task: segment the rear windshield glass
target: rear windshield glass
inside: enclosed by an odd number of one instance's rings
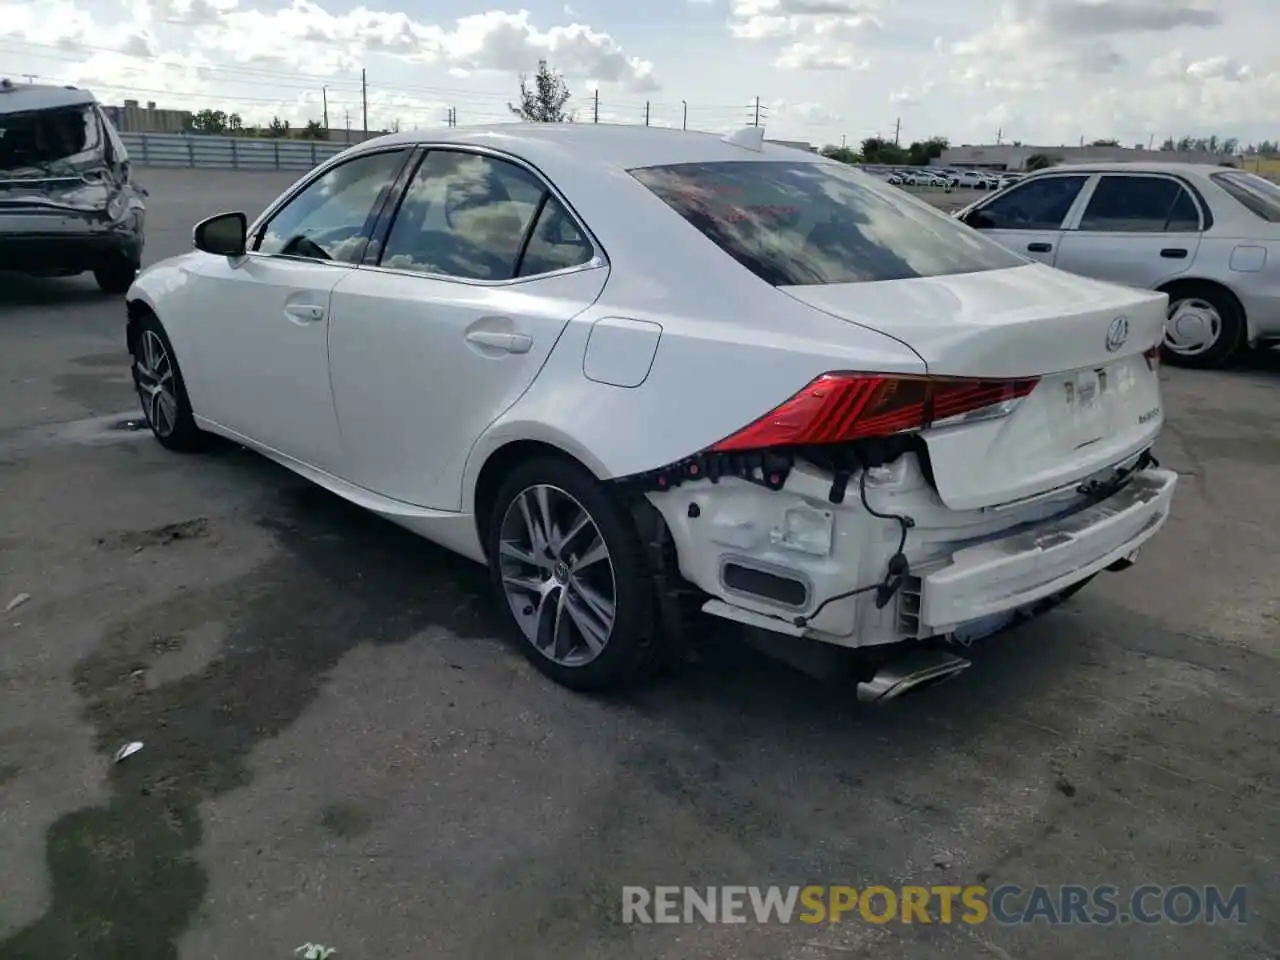
[[[102,132],[93,106],[74,107],[6,114],[0,114],[0,170],[11,170],[24,167],[39,167],[100,149],[102,141]]]
[[[1025,265],[1027,261],[966,226],[893,187],[842,164],[813,162],[732,161],[658,166],[631,170],[632,175],[729,255],[768,283],[778,286],[878,281],[980,272]]]
[[[1280,222],[1280,186],[1255,174],[1239,171],[1213,173],[1209,176],[1215,183],[1258,217],[1273,223]]]

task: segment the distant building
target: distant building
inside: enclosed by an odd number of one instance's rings
[[[932,164],[936,166],[963,167],[1015,171],[1024,169],[1029,158],[1038,154],[1052,156],[1062,163],[1108,162],[1181,162],[1219,164],[1225,162],[1240,165],[1239,159],[1221,154],[1193,151],[1163,151],[1107,146],[982,145],[978,146],[965,145],[946,149]]]
[[[123,106],[103,105],[103,109],[119,132],[140,133],[180,133],[188,128],[193,112],[186,110],[159,109],[154,101],[148,101],[145,107],[141,106],[138,100],[124,100]]]

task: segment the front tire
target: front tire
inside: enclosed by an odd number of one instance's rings
[[[116,295],[121,295],[127,293],[137,276],[140,269],[140,263],[121,257],[98,267],[94,271],[94,277],[100,289],[105,293]]]
[[[1207,369],[1223,366],[1232,360],[1242,347],[1245,339],[1246,325],[1242,309],[1234,297],[1223,288],[1208,283],[1189,282],[1174,285],[1168,290],[1169,304],[1163,354],[1170,364],[1192,368]]]
[[[170,341],[159,319],[147,311],[136,322],[136,330],[132,340],[132,374],[145,419],[156,440],[167,449],[183,453],[196,452],[207,448],[210,436],[196,426],[182,374]]]
[[[518,465],[499,489],[488,524],[487,545],[492,582],[524,653],[539,670],[559,684],[578,691],[598,691],[628,687],[650,676],[661,662],[660,622],[651,577],[637,532],[626,510],[585,469],[562,458],[540,457]]]

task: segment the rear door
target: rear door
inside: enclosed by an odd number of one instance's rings
[[[1115,172],[1102,175],[1089,192],[1078,218],[1061,236],[1055,267],[1086,276],[1151,289],[1187,270],[1196,257],[1203,229],[1202,211],[1190,191],[1175,177],[1160,174]]]
[[[410,181],[403,200],[373,258],[341,280],[334,291],[328,347],[333,390],[346,457],[346,478],[383,496],[414,505],[444,510],[460,510],[462,473],[471,447],[486,427],[521,396],[535,378],[568,321],[598,299],[608,274],[586,229],[540,175],[513,159],[452,148],[430,150]]]
[[[1062,174],[1037,177],[1009,189],[974,207],[965,218],[965,222],[1011,250],[1054,267],[1063,228],[1090,178],[1088,174]]]

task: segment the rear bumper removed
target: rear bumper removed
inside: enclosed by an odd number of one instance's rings
[[[1030,501],[994,508],[957,511],[946,507],[925,479],[913,454],[868,473],[867,494],[873,513],[863,508],[855,480],[844,502],[830,502],[831,476],[799,464],[779,490],[735,479],[689,484],[650,497],[671,530],[682,576],[711,597],[702,607],[706,613],[777,633],[852,647],[865,647],[953,634],[960,640],[984,635],[1134,553],[1164,525],[1171,507],[1177,474],[1154,467],[1142,468],[1134,457],[1097,475],[1100,481],[1131,468],[1127,483],[1101,501],[1091,502],[1073,486]],[[910,569],[886,604],[878,607],[875,587],[883,581],[902,534],[895,515],[912,518],[904,546]]]

